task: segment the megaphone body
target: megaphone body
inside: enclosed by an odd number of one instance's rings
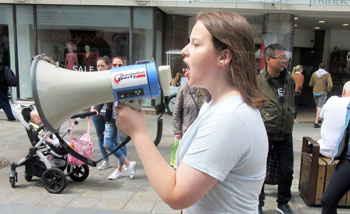
[[[125,101],[137,99],[153,98],[160,95],[160,88],[157,70],[156,66],[154,62],[120,67],[106,71],[94,72],[78,72],[57,67],[47,62],[39,57],[35,57],[32,63],[31,70],[32,87],[34,100],[40,116],[46,128],[52,132],[57,133],[61,125],[71,116],[76,113],[93,105],[114,101]],[[163,73],[170,71],[169,69]]]

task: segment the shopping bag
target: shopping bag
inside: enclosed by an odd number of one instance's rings
[[[267,160],[267,167],[266,171],[265,184],[275,185],[278,184],[278,177],[279,179],[278,172],[278,168],[279,164],[277,154],[273,146],[269,150]]]
[[[171,151],[171,156],[170,165],[175,168],[177,167],[176,165],[177,161],[176,158],[176,154],[179,142],[179,140],[175,137],[174,143]]]
[[[73,150],[74,150],[81,155],[89,159],[93,159],[93,143],[91,139],[90,132],[91,124],[90,126],[91,121],[91,117],[88,117],[88,125],[87,132],[78,139],[73,136],[73,132],[71,122],[70,120],[69,123],[71,129],[70,133],[71,137],[71,146]],[[79,160],[69,153],[68,156],[68,164],[71,165],[77,166],[85,164],[85,163]]]

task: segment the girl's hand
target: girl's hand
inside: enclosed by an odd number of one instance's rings
[[[180,134],[176,134],[175,136],[179,141],[182,137],[182,135]]]
[[[126,134],[132,138],[134,138],[137,134],[142,133],[148,133],[146,125],[145,114],[142,110],[138,111],[133,109],[128,106],[121,103],[118,103],[116,110],[117,115],[116,124],[117,128],[118,128]]]

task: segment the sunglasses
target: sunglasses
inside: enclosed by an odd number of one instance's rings
[[[112,67],[119,67],[123,66],[123,64],[112,64]]]
[[[289,59],[285,56],[281,56],[277,57],[272,56],[269,58],[275,59],[279,59],[277,60],[283,61]]]

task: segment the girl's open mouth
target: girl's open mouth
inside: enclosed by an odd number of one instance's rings
[[[189,76],[189,72],[190,68],[188,67],[184,69],[183,70],[184,76],[187,77]]]

